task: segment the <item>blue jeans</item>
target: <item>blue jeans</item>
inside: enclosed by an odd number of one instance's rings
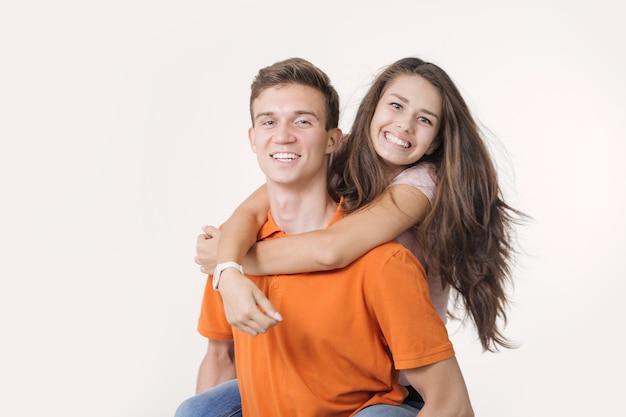
[[[236,379],[221,384],[194,396],[184,401],[176,410],[175,417],[241,417],[241,399]],[[367,407],[353,416],[355,417],[415,417],[423,404],[423,403],[406,402],[398,406],[383,404],[374,405]]]
[[[241,404],[241,399],[236,379],[222,383],[204,392],[189,398],[179,405],[175,413],[175,417],[242,417]]]
[[[354,415],[354,417],[415,417],[423,405],[423,403],[417,403],[415,408],[412,403],[407,402],[397,406],[385,404],[379,404],[366,407]]]

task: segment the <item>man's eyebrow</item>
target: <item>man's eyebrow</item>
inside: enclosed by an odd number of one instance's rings
[[[273,116],[274,114],[274,112],[268,111],[264,112],[262,112],[257,114],[254,119],[257,120],[262,117],[269,116]]]
[[[409,100],[399,94],[395,93],[390,93],[389,95],[396,97],[399,101],[401,101],[406,104],[408,104]],[[424,108],[423,108],[419,110],[438,119],[439,115],[434,112]]]
[[[293,112],[295,113],[293,114],[300,115],[308,115],[312,116],[317,119],[320,119],[314,111],[304,110],[298,110]]]
[[[294,116],[295,115],[309,115],[319,120],[319,118],[317,114],[313,111],[305,110],[297,110],[293,111]],[[259,118],[268,116],[270,117],[275,115],[275,112],[271,111],[267,111],[259,113],[255,116],[255,120],[258,120]]]

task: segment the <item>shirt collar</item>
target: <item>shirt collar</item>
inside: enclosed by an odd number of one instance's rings
[[[264,225],[261,228],[257,236],[257,240],[264,240],[274,238],[282,237],[287,235],[287,233],[283,232],[276,224],[271,214],[271,211],[268,211],[268,218]],[[343,206],[343,197],[341,197],[336,211],[327,226],[329,226],[335,223],[344,217]]]

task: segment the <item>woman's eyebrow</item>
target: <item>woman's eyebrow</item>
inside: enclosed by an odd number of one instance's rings
[[[396,93],[390,93],[389,95],[393,96],[404,103],[407,104],[409,103],[409,100],[401,95]],[[434,112],[424,108],[423,108],[419,110],[438,119],[439,115]]]

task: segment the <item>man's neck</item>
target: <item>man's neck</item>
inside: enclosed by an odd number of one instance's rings
[[[337,204],[327,192],[326,188],[310,189],[302,190],[298,191],[281,189],[281,186],[268,186],[271,214],[278,227],[286,233],[291,234],[301,233],[314,230],[325,229],[335,213],[337,208]]]

